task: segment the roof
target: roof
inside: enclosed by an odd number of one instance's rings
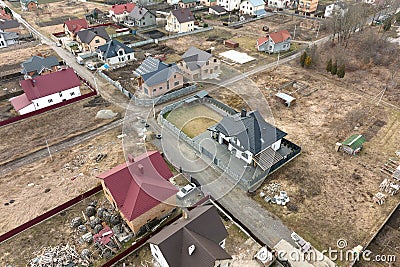
[[[132,53],[135,51],[133,49],[124,44],[123,44],[116,40],[110,40],[105,44],[98,47],[97,51],[100,51],[105,59],[111,58],[117,56],[117,52],[121,49],[123,49],[126,55],[127,54]]]
[[[0,21],[0,28],[1,30],[5,30],[9,29],[18,28],[20,25],[18,21],[14,19],[12,20],[10,20]]]
[[[134,162],[127,162],[99,175],[98,178],[102,179],[105,185],[109,190],[119,209],[129,221],[131,221],[158,205],[177,193],[177,188],[168,181],[173,175],[161,155],[158,151],[151,151],[134,158]]]
[[[179,0],[185,4],[198,2],[197,1],[197,0]]]
[[[262,0],[248,0],[252,5],[254,7],[260,6],[264,6],[265,4],[266,3]]]
[[[231,259],[231,257],[225,250],[220,247],[219,243],[225,239],[228,235],[224,225],[221,221],[216,208],[210,204],[206,206],[199,206],[188,212],[188,219],[181,218],[174,223],[166,227],[157,234],[149,239],[148,243],[157,245],[160,249],[169,266],[180,267],[213,267],[216,260],[220,260]],[[190,256],[188,249],[193,244],[195,248],[193,252]]]
[[[182,55],[183,61],[187,64],[188,68],[192,71],[199,69],[212,57],[212,54],[192,46]]]
[[[291,37],[290,33],[286,30],[282,30],[280,31],[269,33],[269,37],[276,45],[276,43],[280,43],[286,40]]]
[[[68,20],[64,22],[64,25],[66,25],[69,31],[73,33],[76,33],[83,29],[87,29],[89,27],[88,22],[84,19],[75,19],[73,20]]]
[[[111,238],[114,234],[110,227],[108,226],[104,227],[99,233],[95,234],[93,237],[94,242],[98,242],[97,241],[101,244],[106,245],[112,240]]]
[[[257,39],[257,47],[267,42],[268,42],[269,38],[270,37],[261,37]]]
[[[33,2],[37,4],[38,2],[38,0],[20,0],[20,2],[26,6],[27,5],[31,2]]]
[[[246,114],[246,116],[242,117],[240,112],[230,116],[225,116],[218,124],[209,130],[220,132],[229,137],[236,137],[240,142],[240,148],[249,151],[255,155],[267,148],[277,141],[287,135],[286,133],[265,121],[264,119],[258,111],[251,111]]]
[[[189,8],[179,8],[181,9],[171,10],[171,14],[177,19],[179,23],[183,23],[188,22],[196,20],[195,19],[193,14]]]
[[[14,40],[18,39],[19,36],[18,33],[12,32],[4,32],[0,30],[0,34],[3,35],[4,40]]]
[[[142,63],[135,71],[136,75],[140,75],[147,86],[152,86],[157,85],[166,81],[170,78],[170,76],[180,71],[176,64],[167,64],[159,60],[152,57],[147,57]]]
[[[367,141],[366,140],[364,136],[360,134],[355,134],[351,136],[346,140],[345,140],[342,144],[351,148],[354,150],[358,148],[362,147],[363,143]]]
[[[124,13],[125,12],[129,13],[133,10],[136,5],[135,3],[128,3],[124,4],[113,5],[111,8],[111,10],[115,13],[113,14],[119,15]]]
[[[284,100],[288,103],[293,102],[291,101],[295,100],[295,98],[287,94],[280,92],[279,92],[275,95],[278,97]]]
[[[22,69],[21,72],[23,74],[27,74],[30,72],[35,72],[40,73],[45,69],[50,69],[54,66],[58,66],[59,64],[57,57],[53,56],[47,57],[33,56],[21,64]]]
[[[11,15],[6,13],[4,9],[0,8],[0,19],[6,20],[10,20],[12,19]]]
[[[152,11],[150,11],[147,9],[143,7],[135,6],[133,10],[130,12],[129,17],[133,18],[134,19],[139,20],[143,18],[147,12],[152,13],[154,15]]]
[[[258,16],[266,14],[266,10],[264,9],[258,9],[260,10],[256,10],[255,9],[254,14]]]
[[[84,43],[88,44],[97,36],[98,36],[108,41],[110,40],[110,38],[106,31],[104,26],[100,26],[102,27],[91,28],[79,31],[77,34],[77,35],[83,44]]]
[[[20,84],[24,91],[27,97],[30,101],[49,95],[56,93],[75,87],[80,86],[81,83],[78,77],[72,68],[67,68],[59,71],[25,80],[21,80]]]
[[[209,8],[217,12],[218,13],[220,13],[227,12],[227,11],[224,7],[217,5],[213,6],[212,6]]]
[[[30,104],[31,104],[31,102],[27,97],[25,93],[10,99],[10,101],[15,110],[18,111],[22,109]]]

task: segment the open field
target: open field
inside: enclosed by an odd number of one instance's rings
[[[277,215],[283,222],[310,242],[318,249],[335,248],[337,239],[346,238],[349,248],[365,243],[374,233],[399,200],[399,196],[389,197],[384,205],[380,206],[372,202],[372,196],[379,191],[379,185],[385,177],[379,170],[389,157],[393,157],[400,144],[400,111],[382,103],[378,107],[371,97],[358,91],[347,85],[345,81],[315,71],[302,69],[293,63],[294,67],[280,66],[276,72],[281,74],[275,76],[278,80],[271,80],[271,71],[257,74],[252,78],[263,91],[275,116],[276,126],[288,133],[287,138],[302,147],[302,154],[290,163],[270,176],[257,193],[271,181],[280,183],[291,199],[291,205],[287,207],[268,204],[258,196],[253,197],[270,211]],[[267,89],[284,83],[291,79],[295,79],[319,90],[306,97],[299,92],[294,95],[298,100],[293,107],[287,108],[274,98],[275,91]],[[353,133],[361,133],[367,137],[367,142],[359,156],[351,157],[335,151],[335,143],[344,140]],[[378,84],[371,84],[365,90],[373,90]]]
[[[53,160],[46,158],[27,165],[13,172],[3,175],[0,181],[0,188],[8,188],[0,193],[0,199],[5,203],[12,199],[16,202],[8,206],[1,204],[0,213],[0,225],[1,233],[6,232],[69,200],[78,195],[91,189],[100,183],[94,176],[124,162],[124,157],[121,141],[116,136],[122,133],[119,128],[107,132],[103,135],[59,153],[53,154]],[[100,153],[108,156],[101,161],[97,163],[94,158]],[[51,190],[45,194],[45,189]]]
[[[206,131],[210,126],[214,125],[219,122],[222,118],[222,116],[216,112],[206,106],[202,104],[195,104],[188,106],[182,106],[177,108],[166,114],[165,113],[165,118],[190,137],[192,138]]]

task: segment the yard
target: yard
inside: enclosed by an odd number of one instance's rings
[[[222,119],[221,115],[203,104],[197,104],[191,104],[188,106],[181,106],[164,115],[165,118],[173,124],[179,129],[191,138],[195,137],[204,132],[211,126],[216,124]]]

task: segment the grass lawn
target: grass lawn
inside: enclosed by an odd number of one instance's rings
[[[188,106],[182,106],[177,108],[166,114],[165,113],[165,118],[173,124],[179,129],[180,129],[187,135],[192,138],[204,132],[211,126],[215,124],[221,120],[222,116],[210,109],[206,106],[202,104],[195,104]]]

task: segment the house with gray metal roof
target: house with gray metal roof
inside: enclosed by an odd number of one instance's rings
[[[94,27],[96,28],[91,28],[82,30],[78,32],[77,31],[77,35],[76,39],[79,44],[81,51],[86,51],[95,52],[98,47],[107,43],[110,39],[110,38],[104,27]]]
[[[229,267],[232,258],[225,250],[225,241],[228,235],[224,225],[221,220],[215,207],[211,205],[199,206],[190,211],[184,213],[184,217],[179,219],[148,240],[153,258],[161,267]]]
[[[0,21],[0,30],[10,32],[19,32],[19,27],[20,25],[18,21],[14,19],[10,20],[8,20]]]
[[[165,28],[167,31],[172,32],[180,33],[189,32],[194,30],[194,26],[195,18],[192,12],[189,8],[178,8],[180,9],[171,10],[169,14],[166,19],[167,21]]]
[[[18,43],[18,37],[19,39],[18,33],[12,32],[5,32],[1,30],[0,31],[0,48],[4,48],[14,44]]]
[[[59,63],[58,58],[54,56],[46,57],[37,56],[33,56],[21,64],[22,69],[20,73],[24,74],[25,79],[29,79],[40,75],[45,74],[59,70],[58,69]]]
[[[116,40],[111,40],[106,43],[106,44],[100,46],[95,50],[98,54],[98,58],[107,63],[112,65],[115,64],[121,64],[135,59],[134,54],[134,50],[124,44],[123,44]]]
[[[183,85],[183,75],[180,70],[176,64],[167,64],[158,59],[151,57],[147,57],[138,68],[134,71],[140,92],[146,96],[151,97],[156,97],[160,95],[164,94],[170,91],[181,88]]]
[[[126,24],[130,26],[135,26],[140,28],[152,26],[156,25],[156,13],[141,6],[137,5],[129,14],[126,20],[125,21]]]
[[[182,59],[178,64],[185,76],[191,80],[200,80],[217,78],[221,72],[220,65],[220,60],[212,55],[211,53],[202,50],[192,46],[182,55]]]

